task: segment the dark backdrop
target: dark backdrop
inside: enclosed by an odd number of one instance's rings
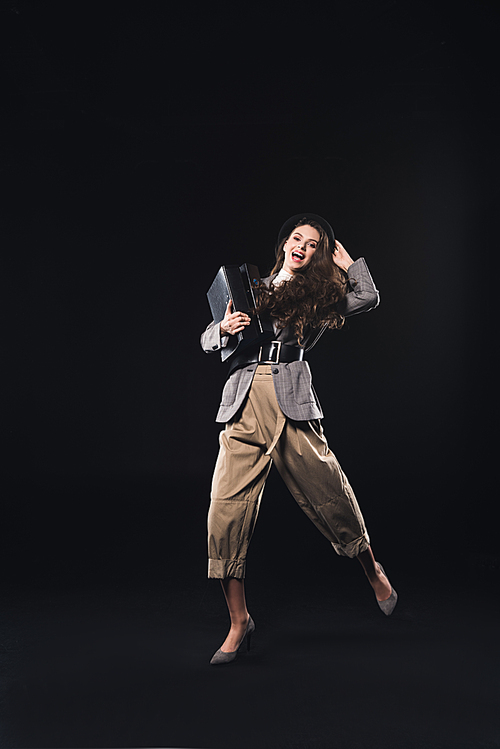
[[[97,496],[101,515],[115,514],[114,500],[101,497],[100,481],[180,483],[193,516],[204,515],[218,429],[213,422],[225,368],[198,348],[198,335],[210,318],[205,293],[221,263],[251,261],[268,271],[278,228],[287,216],[304,209],[325,214],[353,257],[365,256],[382,295],[378,311],[348,321],[343,332],[328,334],[311,356],[316,385],[327,415],[324,427],[371,515],[370,496],[377,496],[373,519],[388,537],[407,535],[429,548],[459,540],[471,548],[469,506],[481,495],[484,472],[475,463],[487,424],[488,340],[485,331],[493,288],[487,249],[493,237],[493,184],[496,124],[491,43],[496,12],[490,3],[458,3],[453,11],[410,3],[355,3],[331,9],[290,7],[285,14],[263,15],[256,8],[176,9],[161,3],[117,9],[86,3],[19,3],[2,4],[6,76],[2,176],[5,187],[2,217],[5,385],[3,389],[4,467],[18,489],[25,481],[46,487],[62,484],[64,497],[43,502],[43,520],[53,529],[76,510],[66,487],[91,481],[93,488],[76,506],[87,515]],[[25,495],[12,505],[13,519],[28,523],[34,509],[20,511]],[[483,544],[484,530],[471,542]]]
[[[249,5],[124,4],[11,2],[1,4],[4,58],[3,137],[1,146],[3,353],[4,586],[6,590],[63,589],[132,584],[187,585],[205,576],[204,524],[219,427],[213,422],[226,370],[217,358],[203,355],[197,340],[210,318],[205,293],[221,263],[256,262],[263,273],[271,267],[276,234],[285,218],[304,209],[325,215],[353,257],[365,256],[382,297],[378,310],[348,320],[342,331],[325,335],[310,357],[329,440],[358,494],[376,550],[414,573],[424,561],[454,575],[457,561],[479,569],[496,564],[493,527],[478,511],[491,506],[488,467],[493,457],[488,425],[492,338],[487,331],[495,285],[491,265],[496,164],[495,49],[496,5],[488,1],[439,4],[376,1],[328,6],[287,5],[280,12]],[[271,479],[255,541],[264,550],[251,563],[263,573],[273,534],[273,554],[285,555],[291,542],[301,546],[300,560],[291,560],[291,573],[299,573],[302,558],[331,553],[297,510],[276,477]]]

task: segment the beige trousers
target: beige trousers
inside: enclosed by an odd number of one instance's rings
[[[317,527],[331,543],[339,555],[354,557],[367,548],[370,543],[362,515],[353,491],[336,458],[329,448],[319,421],[293,421],[284,416],[277,403],[270,365],[259,365],[248,395],[238,418],[228,423],[220,435],[220,449],[214,472],[208,521],[209,578],[244,578],[248,546],[253,533],[266,480],[273,461],[295,500]]]

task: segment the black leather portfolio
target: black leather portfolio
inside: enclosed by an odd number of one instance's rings
[[[238,354],[247,345],[259,342],[255,339],[270,340],[273,336],[273,330],[271,322],[260,318],[255,311],[257,301],[258,287],[261,281],[258,267],[247,263],[241,266],[233,265],[225,265],[220,268],[207,294],[208,300],[214,321],[217,323],[223,320],[230,298],[233,303],[232,311],[243,311],[251,317],[251,323],[236,335],[238,346],[230,346],[227,350],[222,349],[221,353],[223,361],[238,350]]]

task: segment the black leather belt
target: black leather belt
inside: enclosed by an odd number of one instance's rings
[[[232,356],[228,374],[249,364],[259,363],[264,364],[275,364],[283,362],[302,361],[304,357],[304,349],[293,346],[282,345],[281,341],[271,341],[259,346]]]

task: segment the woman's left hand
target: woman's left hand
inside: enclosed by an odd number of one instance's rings
[[[335,239],[335,249],[332,255],[334,263],[343,270],[347,272],[349,266],[353,264],[353,260],[339,241]]]

